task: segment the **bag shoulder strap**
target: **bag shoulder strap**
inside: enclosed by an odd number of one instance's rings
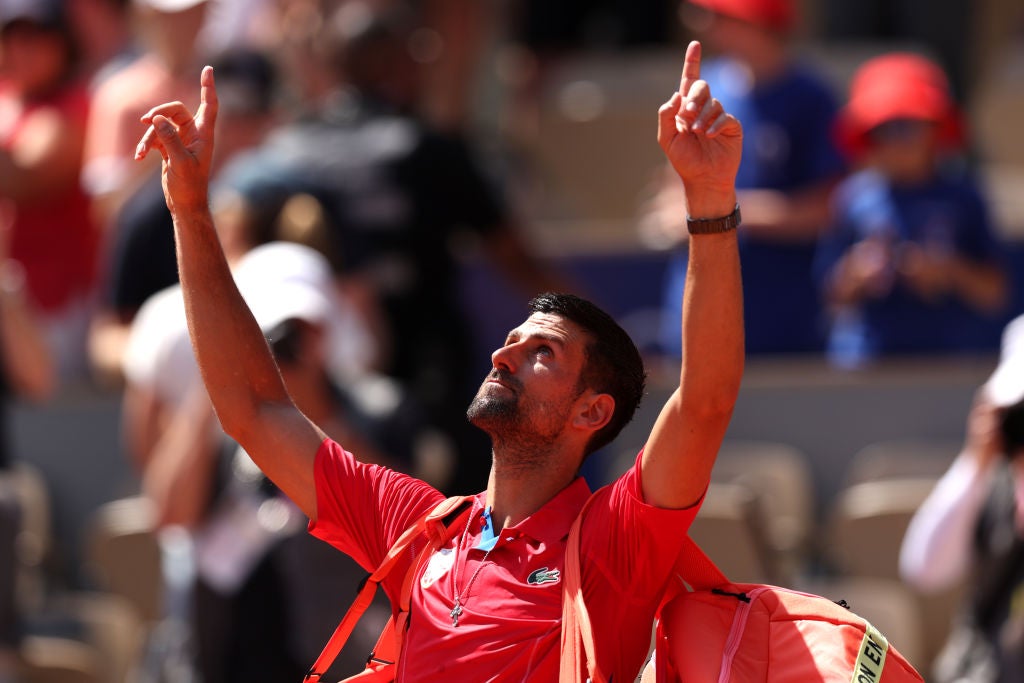
[[[594,683],[603,683],[607,680],[598,667],[592,627],[583,597],[580,552],[581,529],[585,515],[596,496],[596,491],[588,500],[575,519],[568,536],[564,563],[560,674],[558,679],[562,683],[582,683],[588,679]]]
[[[357,622],[372,602],[378,586],[391,572],[405,553],[417,539],[426,536],[426,546],[407,572],[403,585],[400,615],[407,615],[412,578],[426,557],[447,543],[465,521],[471,510],[472,497],[456,496],[442,501],[408,528],[392,546],[376,570],[365,577],[354,601],[342,619],[304,679],[305,683],[316,683],[333,663],[350,636]],[[400,650],[407,620],[403,618],[400,628],[390,622],[385,630],[393,629],[397,644],[396,655]],[[382,637],[380,644],[387,639]]]
[[[593,683],[603,683],[607,680],[597,664],[592,626],[583,597],[580,557],[580,542],[582,525],[585,515],[596,496],[596,491],[583,507],[572,526],[567,541],[563,582],[563,609],[561,647],[560,681],[564,683],[582,683],[589,677]],[[707,590],[728,583],[728,579],[699,546],[687,534],[673,571],[694,590]],[[679,593],[670,590],[666,594],[662,604]]]

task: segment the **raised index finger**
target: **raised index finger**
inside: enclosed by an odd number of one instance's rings
[[[212,130],[216,120],[219,104],[215,86],[213,68],[209,66],[205,66],[202,71],[201,76],[200,105],[197,111],[195,119],[197,128],[202,130],[208,127]]]
[[[701,45],[699,41],[694,40],[689,43],[684,60],[679,90],[680,94],[686,97],[693,83],[700,79],[701,61]]]

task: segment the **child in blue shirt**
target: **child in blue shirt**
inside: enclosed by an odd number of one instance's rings
[[[842,183],[834,193],[832,229],[820,240],[816,271],[823,298],[830,311],[828,353],[831,360],[841,367],[856,367],[882,355],[921,353],[951,353],[996,350],[1007,307],[1008,280],[986,205],[973,177],[964,166],[943,165],[946,152],[957,150],[963,141],[958,116],[942,69],[925,58],[911,54],[893,53],[872,59],[860,68],[851,82],[850,98],[837,123],[838,138],[862,168]]]

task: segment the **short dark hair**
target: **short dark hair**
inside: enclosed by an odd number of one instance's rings
[[[610,422],[593,435],[585,451],[587,455],[612,442],[634,415],[644,395],[646,376],[641,355],[630,337],[610,315],[589,301],[575,295],[549,292],[537,296],[528,303],[530,312],[560,315],[580,326],[590,336],[585,349],[586,357],[579,383],[581,388],[588,388],[611,395],[615,402],[615,408]]]

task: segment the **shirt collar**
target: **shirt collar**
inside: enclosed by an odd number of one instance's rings
[[[590,488],[583,477],[578,477],[538,510],[518,524],[503,531],[522,534],[548,545],[561,542],[567,537],[572,524],[591,494]]]

